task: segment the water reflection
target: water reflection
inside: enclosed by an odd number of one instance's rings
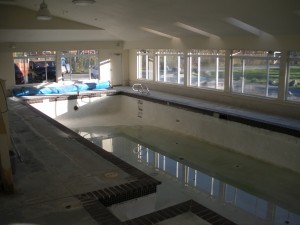
[[[225,182],[209,175],[204,172],[189,166],[187,162],[181,157],[175,159],[173,158],[155,151],[125,137],[119,137],[95,136],[91,133],[81,132],[79,131],[80,134],[92,142],[134,166],[142,164],[166,176],[170,177],[183,184],[183,188],[190,188],[197,192],[205,193],[223,204],[230,205],[250,214],[264,221],[263,224],[272,224],[277,225],[292,224],[296,224],[300,225],[300,216],[272,203]]]

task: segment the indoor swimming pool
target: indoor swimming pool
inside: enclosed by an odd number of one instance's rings
[[[217,114],[210,116],[201,114],[178,107],[170,107],[169,103],[161,104],[121,95],[111,96],[104,96],[98,97],[81,96],[72,100],[57,100],[45,99],[41,102],[36,102],[31,105],[79,134],[96,145],[107,151],[161,182],[157,187],[157,193],[149,198],[148,212],[155,211],[192,199],[219,214],[238,224],[300,224],[300,209],[299,205],[300,193],[300,183],[299,166],[295,157],[299,148],[299,138],[237,123],[221,120]],[[118,217],[122,220],[130,219],[141,215],[136,215],[132,212],[119,213]],[[285,153],[281,151],[287,149]]]
[[[299,176],[282,171],[278,168],[229,152],[224,154],[217,148],[206,143],[200,143],[187,137],[183,139],[178,136],[174,138],[164,130],[142,127],[123,127],[93,127],[81,128],[75,131],[95,144],[108,151],[146,173],[163,182],[158,187],[154,209],[159,209],[191,199],[196,201],[239,224],[300,224],[299,197],[300,182],[295,180]],[[191,148],[205,148],[201,154],[191,154]],[[149,144],[147,140],[157,140]],[[163,136],[164,140],[160,141]]]

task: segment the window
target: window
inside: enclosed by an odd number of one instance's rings
[[[276,51],[237,51],[233,51],[232,56],[232,82],[231,87],[232,92],[241,93],[252,95],[268,97],[277,98],[278,94],[279,71],[280,63],[280,52]]]
[[[100,74],[99,73],[99,66],[98,51],[94,50],[72,50],[68,51],[62,51],[62,53],[61,60],[65,62],[65,66],[67,67],[63,68],[64,65],[62,65],[63,78],[65,80],[80,80],[99,79]]]
[[[140,79],[153,80],[153,74],[154,62],[153,57],[154,55],[153,51],[149,50],[141,50],[137,52],[137,68],[138,74],[137,78]]]
[[[286,90],[286,101],[300,102],[300,51],[291,51],[287,60],[282,61],[282,52],[278,51],[238,50],[210,50],[194,49],[183,51],[172,49],[148,49],[137,51],[137,79],[148,80],[169,84],[177,84],[186,86],[224,91],[225,87],[230,88],[231,93],[240,94],[255,97],[266,97],[270,99],[275,99],[279,97],[278,90]],[[279,74],[285,70],[280,70],[281,65],[288,68],[286,74]],[[278,82],[281,75],[280,81],[286,80],[286,87]]]
[[[71,51],[63,51],[62,55],[58,55],[56,51],[41,51],[19,52],[14,52],[13,55],[14,59],[15,79],[16,84],[36,83],[47,82],[55,82],[60,81],[61,78],[65,80],[88,80],[92,78],[99,79],[99,69],[97,71],[97,64],[99,68],[98,58],[98,51],[94,50],[75,50]],[[61,70],[59,71],[63,74],[57,74],[57,58],[61,60]]]
[[[190,86],[207,88],[211,88],[224,90],[224,83],[225,61],[225,50],[191,50],[188,54],[188,62],[189,84]]]
[[[291,51],[289,56],[288,79],[287,85],[288,87],[286,88],[288,92],[287,95],[287,100],[300,102],[300,52],[295,51]]]
[[[14,59],[15,73],[15,78],[16,84],[35,83],[40,83],[46,81],[56,81],[56,65],[55,61],[56,53],[55,51],[40,51],[36,52],[13,52]]]
[[[185,53],[174,50],[160,50],[156,52],[157,66],[157,73],[158,76],[156,81],[163,82],[181,84],[185,83],[184,82],[184,54]]]

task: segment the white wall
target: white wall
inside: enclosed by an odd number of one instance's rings
[[[11,52],[0,52],[0,78],[6,81],[6,87],[7,89],[11,89],[11,87],[15,85],[15,81],[14,63],[13,59],[12,54]]]

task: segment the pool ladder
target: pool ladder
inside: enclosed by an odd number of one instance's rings
[[[132,87],[133,91],[142,93],[143,94],[145,93],[149,95],[150,93],[150,92],[147,86],[142,84],[133,84]]]

